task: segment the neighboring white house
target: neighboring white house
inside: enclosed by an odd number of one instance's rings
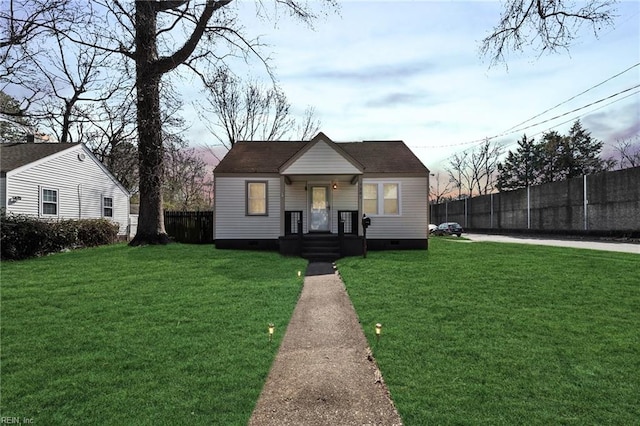
[[[119,224],[119,235],[127,235],[129,220],[129,193],[97,159],[84,144],[36,143],[2,143],[0,147],[0,206],[10,213],[34,216],[44,219],[72,219],[105,218]]]
[[[361,218],[365,215],[372,221],[366,232],[368,249],[425,249],[428,244],[428,209],[429,171],[402,141],[374,141],[335,143],[321,132],[309,142],[237,142],[214,170],[215,200],[214,237],[217,248],[279,249],[282,254],[302,255],[308,258],[334,258],[362,253],[364,232]]]

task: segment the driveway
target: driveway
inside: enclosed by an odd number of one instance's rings
[[[528,244],[556,246],[588,249],[610,251],[623,252],[636,254],[640,254],[640,243],[629,243],[610,241],[591,241],[581,240],[561,239],[530,236],[514,236],[465,233],[462,235],[472,241],[502,242]]]

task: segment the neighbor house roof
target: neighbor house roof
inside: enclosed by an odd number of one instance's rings
[[[281,166],[309,144],[314,141],[306,142],[297,141],[243,142],[237,142],[222,160],[215,169],[213,173],[278,173]],[[337,146],[363,166],[365,173],[428,173],[428,170],[403,141],[392,141],[336,142]]]
[[[69,148],[79,146],[79,144],[65,143],[2,143],[0,146],[0,172],[5,173],[56,153],[69,149]]]
[[[83,151],[87,153],[109,178],[121,188],[123,192],[130,196],[129,192],[93,154],[81,143],[0,143],[0,174],[5,177],[7,173],[24,166],[53,155],[76,147],[82,147]]]

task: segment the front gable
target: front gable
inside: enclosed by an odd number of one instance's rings
[[[283,164],[280,169],[280,173],[284,175],[304,175],[315,174],[319,175],[346,174],[350,175],[363,173],[363,166],[328,138],[324,134],[320,133],[293,157]]]

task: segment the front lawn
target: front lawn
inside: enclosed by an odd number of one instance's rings
[[[209,246],[177,245],[132,248],[122,245],[75,251],[21,262],[1,262],[1,387],[0,416],[33,419],[33,424],[208,424],[241,425],[248,422],[300,292],[305,261],[264,252],[218,251]],[[369,252],[367,259],[356,257],[339,260],[338,266],[404,424],[633,424],[640,416],[640,259],[637,255],[536,246],[470,242],[433,238],[427,251]],[[276,338],[269,344],[266,332],[269,321],[276,324]],[[376,321],[384,325],[379,343],[373,332]]]
[[[367,259],[355,258],[340,259],[338,267],[395,403],[405,424],[475,424],[498,425],[529,424],[637,424],[640,412],[640,257],[632,254],[512,244],[478,243],[432,238],[429,251],[369,252]],[[374,328],[377,321],[383,324],[381,340],[376,342]]]
[[[255,405],[300,292],[302,279],[297,276],[297,270],[305,271],[306,263],[303,259],[284,258],[275,253],[218,251],[210,246],[172,244],[168,246],[131,247],[120,245],[82,250],[18,262],[1,262],[1,387],[0,416],[33,419],[33,424],[48,425],[91,424],[135,424],[139,425],[188,424],[246,425]],[[267,327],[270,322],[277,324],[274,342],[268,343]]]

